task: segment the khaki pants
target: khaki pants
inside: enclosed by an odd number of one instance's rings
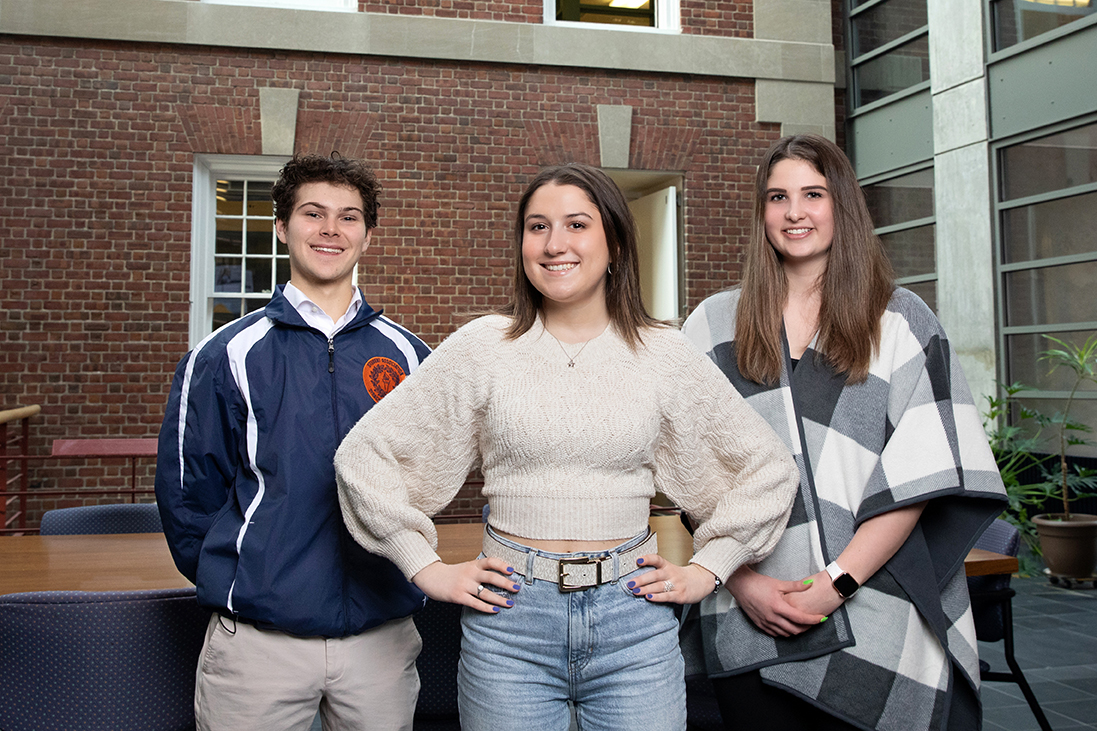
[[[276,631],[261,630],[214,614],[210,619],[196,677],[195,712],[199,731],[308,730],[319,708],[324,731],[366,730],[409,731],[420,686],[415,664],[422,643],[411,617],[394,620],[358,635],[334,639],[299,637]]]

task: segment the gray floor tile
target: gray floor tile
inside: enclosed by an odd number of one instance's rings
[[[1067,589],[1051,585],[1044,576],[1013,580],[1012,585],[1018,595],[1013,599],[1016,655],[1022,669],[1055,731],[1097,731],[1097,591],[1087,588]],[[1036,731],[1038,726],[1018,686],[1012,683],[987,682],[983,684],[984,728],[988,731]],[[979,643],[980,657],[989,662],[994,670],[1005,672],[1004,643]]]

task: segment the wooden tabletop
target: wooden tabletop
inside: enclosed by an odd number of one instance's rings
[[[58,590],[69,591],[114,591],[181,588],[192,586],[175,568],[162,532],[136,534],[50,536],[0,536],[0,594],[22,592]]]
[[[1017,571],[1019,567],[1019,563],[1016,557],[996,553],[976,548],[972,548],[965,560],[965,572],[968,577],[1001,574],[1011,574]]]
[[[57,536],[0,536],[0,594],[51,590],[114,591],[189,587],[190,583],[175,569],[163,533],[141,534]],[[479,523],[438,525],[439,553],[443,561],[450,563],[474,559],[481,549],[483,525]],[[649,523],[658,535],[659,553],[672,562],[685,565],[692,554],[692,540],[676,516],[652,516]],[[970,576],[1015,572],[1018,566],[1016,558],[974,549],[965,562],[966,574]]]

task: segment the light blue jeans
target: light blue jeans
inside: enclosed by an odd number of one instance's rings
[[[579,731],[598,731],[648,729],[652,731],[681,731],[686,725],[684,665],[678,643],[677,624],[672,605],[655,604],[633,595],[627,587],[629,576],[622,576],[619,581],[572,593],[561,593],[555,582],[527,580],[514,575],[521,591],[510,595],[515,605],[492,615],[465,608],[462,618],[463,637],[458,679],[460,717],[463,731],[495,731],[503,727],[520,731],[568,731],[570,719],[569,701],[575,706]],[[645,536],[639,536],[618,547],[619,551],[635,545]],[[539,552],[551,558],[580,555]],[[499,538],[505,544],[525,551],[525,547]]]

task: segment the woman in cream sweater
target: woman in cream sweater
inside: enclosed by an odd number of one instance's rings
[[[336,455],[341,504],[349,531],[362,546],[393,561],[429,598],[466,605],[458,684],[462,728],[471,730],[507,727],[567,730],[571,703],[582,729],[685,728],[683,665],[672,604],[698,602],[743,564],[757,562],[770,553],[786,523],[799,476],[788,450],[711,363],[674,330],[651,318],[641,304],[635,225],[620,189],[597,168],[573,164],[543,170],[520,198],[516,226],[513,302],[500,314],[479,318],[450,336],[422,366],[355,425]],[[431,516],[447,505],[476,466],[480,467],[491,512],[480,559],[452,566],[440,562]],[[649,502],[658,490],[668,495],[698,523],[693,560],[683,568],[660,558],[648,524]]]

